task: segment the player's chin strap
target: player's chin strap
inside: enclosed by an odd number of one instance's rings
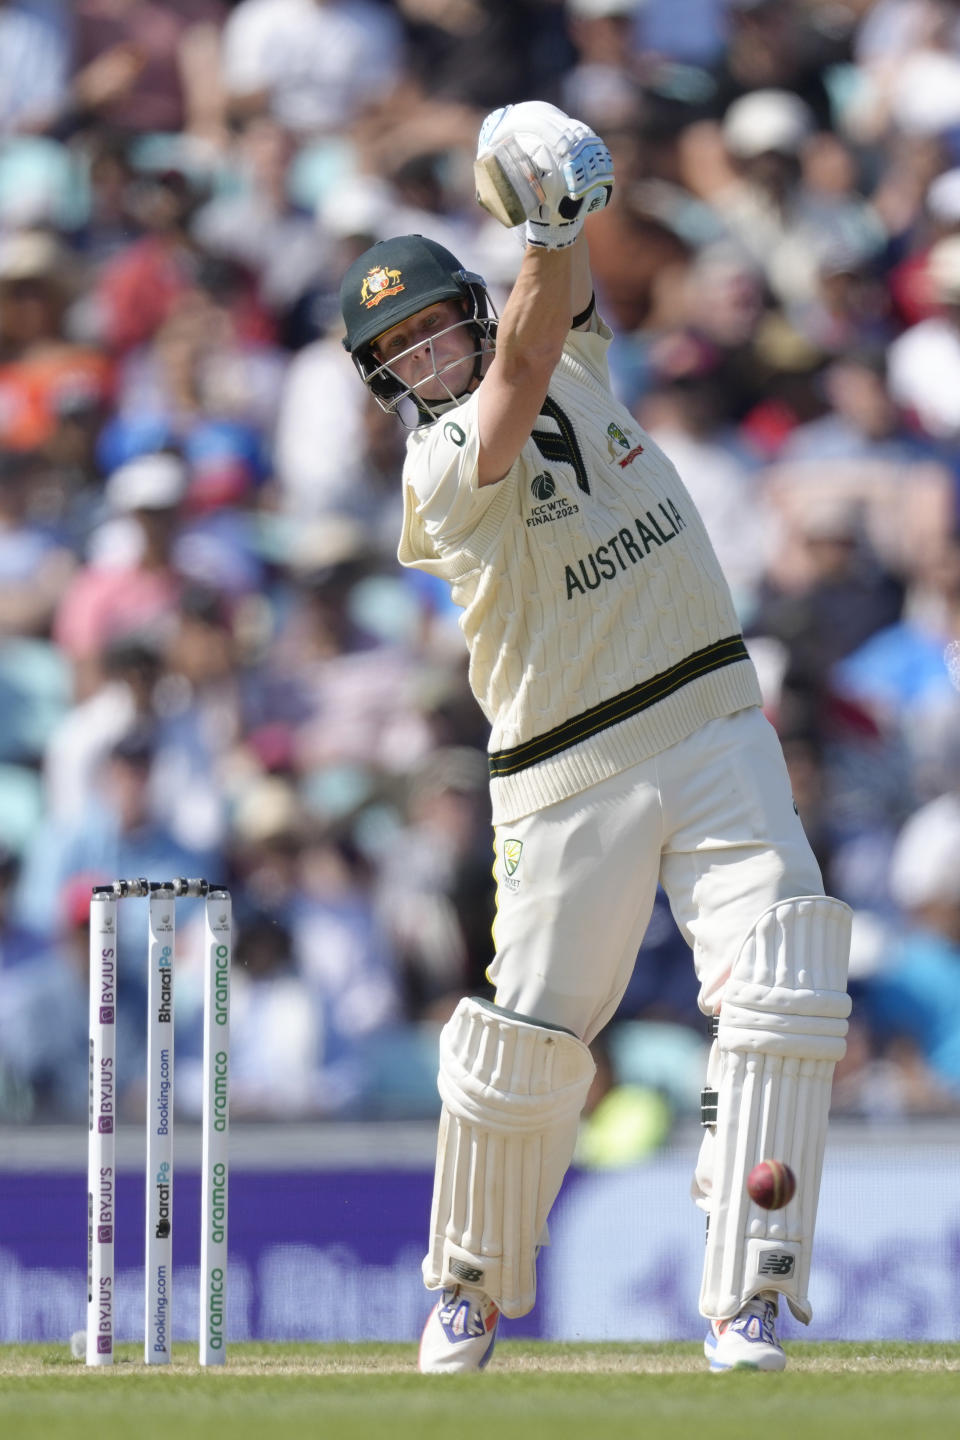
[[[469,397],[469,388],[460,395],[443,401],[429,402],[429,409],[427,402],[422,401],[410,391],[410,397],[416,410],[417,417],[417,427],[431,424],[437,419],[450,411],[459,407]]]
[[[422,1267],[428,1289],[465,1284],[484,1291],[506,1316],[522,1316],[533,1307],[536,1291],[535,1257],[546,1232],[546,1221],[574,1151],[580,1113],[596,1068],[588,1047],[571,1033],[468,997],[462,1000],[441,1033],[439,1080],[442,1107],[432,1210],[430,1248]]]
[[[797,1319],[808,1324],[812,1314],[807,1292],[834,1067],[844,1054],[851,1002],[846,992],[851,912],[844,903],[818,895],[785,900],[765,910],[744,942],[724,989],[707,1084],[717,1086],[704,1091],[703,1119],[708,1128],[698,1167],[698,1181],[710,1216],[700,1304],[704,1316],[718,1320],[733,1316],[751,1296],[768,1289],[783,1293]],[[796,1197],[781,1211],[764,1211],[751,1202],[745,1187],[749,1171],[763,1158],[785,1161],[797,1176]]]
[[[467,386],[457,395],[445,400],[424,402],[410,390],[410,398],[415,406],[418,417],[417,426],[430,424],[448,412],[461,406],[469,397],[475,385],[481,378],[482,355],[478,355],[475,360],[472,374]]]

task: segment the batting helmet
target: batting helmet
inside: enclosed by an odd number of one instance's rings
[[[411,394],[422,419],[432,419],[459,396],[433,405],[412,392],[371,349],[376,338],[432,304],[451,299],[462,302],[465,318],[457,323],[470,328],[475,342],[475,374],[479,375],[481,361],[495,335],[496,317],[483,278],[466,270],[448,249],[429,239],[415,233],[379,242],[351,263],[340,286],[340,305],[346,329],[343,345],[350,354],[361,376],[383,408],[393,411],[404,397]]]

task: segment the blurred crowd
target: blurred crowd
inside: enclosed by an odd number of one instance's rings
[[[486,994],[494,903],[483,719],[468,690],[465,649],[445,587],[396,563],[404,430],[370,401],[342,347],[336,295],[346,265],[378,238],[416,230],[445,243],[504,300],[520,262],[518,241],[475,206],[471,166],[483,114],[519,98],[549,99],[593,125],[611,146],[619,180],[612,205],[590,222],[598,306],[616,332],[610,361],[615,390],[676,463],[707,524],[728,577],[828,890],[855,907],[850,1049],[836,1079],[836,1109],[871,1119],[960,1110],[960,10],[957,0],[134,0],[0,0],[0,1121],[83,1120],[87,1101],[86,923],[90,884],[120,876],[202,875],[230,886],[235,914],[232,1111],[239,1119],[433,1114],[436,1030],[463,993]],[[706,1039],[689,953],[661,895],[624,1002],[599,1055],[604,1082],[692,1111]],[[146,902],[124,905],[118,1040],[122,1114],[143,1112]],[[177,1102],[184,1116],[199,1110],[199,905],[178,914]],[[638,1125],[657,1131],[656,1103]]]

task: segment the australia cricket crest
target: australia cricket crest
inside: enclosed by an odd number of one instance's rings
[[[631,447],[630,440],[621,428],[614,422],[610,422],[606,430],[608,450],[611,459],[616,461],[620,468],[625,468],[639,455],[643,453],[643,444],[637,444]],[[623,456],[619,456],[617,447],[628,452]]]
[[[504,870],[503,883],[509,889],[515,891],[519,889],[520,881],[516,873],[520,864],[523,848],[523,842],[518,839],[506,839],[503,845],[503,854]]]
[[[361,301],[368,310],[389,296],[402,292],[406,288],[401,282],[401,270],[378,266],[368,271],[361,284]]]

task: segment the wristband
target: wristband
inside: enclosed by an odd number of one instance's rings
[[[571,221],[552,223],[545,223],[527,219],[525,229],[526,245],[555,250],[566,248],[573,244],[579,235],[583,225],[583,218],[579,217]]]
[[[574,316],[571,322],[571,328],[575,329],[586,323],[595,311],[595,293],[592,293],[588,305],[578,314]]]

